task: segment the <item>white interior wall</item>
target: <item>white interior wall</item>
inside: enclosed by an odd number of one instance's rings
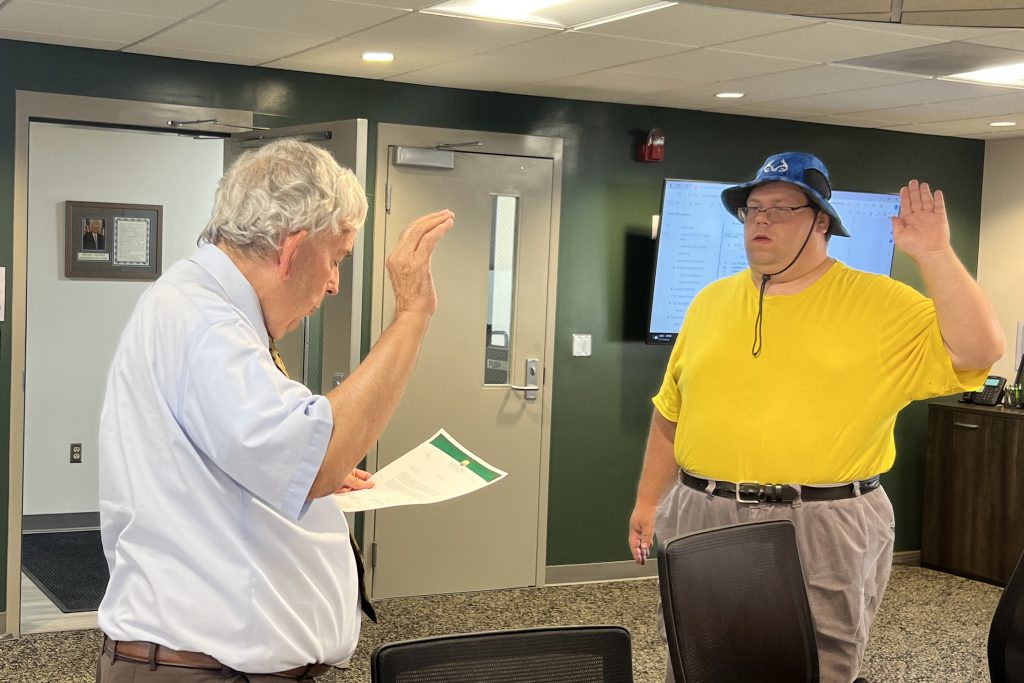
[[[162,265],[164,269],[194,251],[197,235],[208,219],[217,181],[222,173],[223,143],[155,133],[35,123],[30,126],[25,424],[24,515],[97,511],[97,423],[110,361],[124,325],[147,282],[64,278],[64,200],[163,205]],[[83,443],[83,463],[69,463],[69,446],[74,441]]]
[[[986,142],[978,274],[978,281],[991,298],[1007,338],[1007,351],[992,372],[1012,380],[1019,358],[1014,357],[1018,321],[1024,320],[1024,282],[1021,277],[1024,253],[1024,193],[1022,189],[1024,173],[1024,138],[1003,139]]]

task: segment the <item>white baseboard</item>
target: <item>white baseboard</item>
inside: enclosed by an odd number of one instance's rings
[[[546,585],[554,584],[577,583],[657,577],[658,573],[656,560],[652,560],[642,567],[631,560],[613,562],[547,566],[545,573]]]

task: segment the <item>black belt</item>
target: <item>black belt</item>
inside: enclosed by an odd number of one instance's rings
[[[799,498],[805,501],[813,501],[836,500],[850,498],[870,492],[881,486],[879,476],[860,481],[836,486],[822,487],[802,485],[799,490],[793,486],[784,484],[735,483],[724,481],[715,481],[713,495],[734,499],[740,503],[754,504],[761,503],[791,503]],[[711,480],[696,477],[681,471],[679,480],[687,486],[705,492]]]

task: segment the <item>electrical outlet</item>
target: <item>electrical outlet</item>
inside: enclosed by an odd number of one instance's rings
[[[70,464],[79,464],[83,462],[82,457],[82,443],[70,443]]]

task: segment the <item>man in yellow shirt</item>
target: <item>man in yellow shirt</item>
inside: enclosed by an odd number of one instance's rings
[[[724,190],[722,203],[743,222],[749,269],[710,284],[692,301],[674,347],[655,406],[636,503],[630,522],[629,544],[635,561],[643,563],[655,533],[661,538],[737,522],[782,518],[794,521],[816,634],[822,682],[848,683],[857,676],[872,621],[889,577],[894,539],[894,512],[877,476],[892,467],[895,455],[893,429],[897,413],[912,400],[950,394],[980,385],[1006,342],[991,305],[951,248],[943,193],[913,179],[901,190],[899,216],[892,219],[895,245],[917,263],[931,299],[890,278],[853,270],[827,255],[828,238],[849,235],[829,201],[831,190],[827,169],[818,158],[800,151],[769,156],[753,181]],[[743,387],[743,402],[721,387]]]

